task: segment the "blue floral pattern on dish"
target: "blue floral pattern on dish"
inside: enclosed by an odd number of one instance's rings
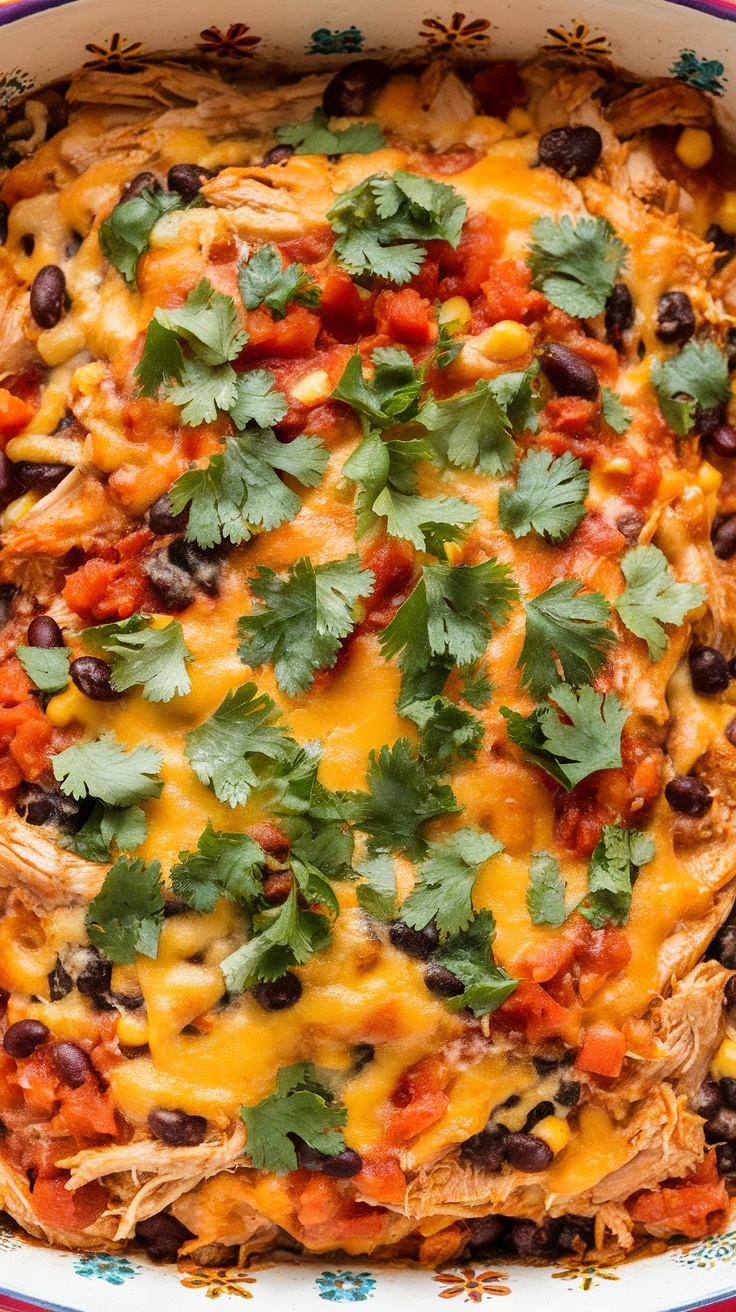
[[[376,1283],[375,1278],[368,1272],[339,1271],[324,1271],[316,1279],[317,1290],[320,1298],[335,1302],[358,1302],[372,1298]]]
[[[718,1263],[732,1261],[736,1256],[736,1229],[726,1233],[709,1236],[696,1244],[686,1247],[676,1254],[675,1261],[690,1267],[712,1268]]]
[[[125,1281],[133,1278],[137,1275],[139,1268],[135,1267],[127,1258],[109,1254],[104,1253],[86,1253],[77,1258],[74,1262],[74,1269],[76,1274],[84,1278],[99,1278],[112,1285],[122,1285]]]
[[[357,27],[353,25],[343,30],[331,30],[325,27],[320,28],[312,32],[307,53],[316,55],[349,54],[360,52],[363,48],[365,37]]]
[[[724,66],[721,61],[697,56],[692,49],[683,49],[670,68],[671,74],[677,79],[701,90],[718,96],[723,95],[725,88]]]

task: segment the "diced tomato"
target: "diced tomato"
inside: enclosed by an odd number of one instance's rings
[[[22,776],[17,764],[12,758],[8,756],[0,757],[0,792],[4,791],[8,791],[14,788],[20,783]]]
[[[361,336],[374,331],[374,296],[362,297],[347,271],[337,265],[328,265],[319,275],[322,291],[320,306],[322,324],[325,330],[340,343],[356,343]]]
[[[406,1179],[394,1156],[364,1161],[362,1170],[352,1179],[352,1183],[360,1193],[375,1201],[390,1205],[401,1206],[404,1202],[406,1194]]]
[[[386,335],[395,341],[425,346],[437,338],[437,329],[433,307],[429,301],[422,298],[414,288],[404,288],[398,291],[384,291],[379,294],[375,306],[377,331]]]
[[[578,1053],[575,1064],[576,1068],[608,1078],[616,1078],[620,1074],[626,1052],[626,1041],[621,1031],[606,1021],[600,1021],[589,1027],[584,1031],[582,1044]]]
[[[531,288],[531,273],[526,262],[508,259],[495,262],[491,267],[487,279],[481,284],[487,305],[486,323],[492,324],[505,319],[524,321],[541,312],[546,304],[544,296]]]
[[[720,1228],[729,1206],[729,1198],[724,1182],[718,1178],[715,1150],[710,1150],[691,1174],[683,1179],[665,1182],[659,1189],[635,1194],[625,1203],[633,1220],[645,1225],[666,1227],[672,1234],[682,1234],[691,1239],[702,1237]]]
[[[479,101],[484,114],[505,118],[512,107],[525,105],[527,98],[527,92],[514,61],[495,61],[474,75],[472,84],[474,92]]]
[[[564,433],[568,433],[577,436],[586,435],[600,412],[600,401],[591,401],[572,396],[570,397],[556,397],[549,400],[544,408],[543,417],[544,424]]]
[[[639,455],[630,448],[626,448],[626,454],[631,459],[632,467],[631,473],[623,482],[622,495],[626,501],[644,510],[648,510],[657,492],[662,476],[662,470],[659,464],[655,461]]]
[[[16,656],[12,655],[5,658],[0,664],[0,706],[10,707],[22,702],[28,697],[33,685]]]
[[[503,1032],[521,1029],[529,1042],[534,1043],[550,1037],[562,1037],[572,1042],[575,1029],[573,1018],[569,1010],[557,1003],[541,985],[522,979],[514,991],[492,1015],[491,1024]]]
[[[115,545],[115,552],[119,559],[123,560],[137,555],[154,540],[154,535],[148,526],[143,526],[120,539]]]
[[[72,1135],[84,1138],[95,1138],[99,1136],[117,1136],[118,1130],[110,1095],[102,1092],[95,1077],[91,1074],[80,1087],[73,1089],[63,1087],[59,1089],[59,1095],[62,1101],[61,1109],[48,1124],[47,1129],[52,1136],[63,1135]]]
[[[20,726],[29,720],[43,720],[43,714],[37,701],[29,696],[17,705],[6,707],[0,707],[0,747],[8,747]]]
[[[576,943],[568,936],[560,934],[530,948],[514,962],[514,970],[536,983],[542,984],[551,980],[561,971],[570,965],[575,958]]]
[[[366,551],[363,561],[363,567],[372,570],[375,579],[373,590],[366,603],[365,626],[373,628],[383,628],[388,624],[410,589],[414,571],[414,556],[411,548],[402,544],[395,539],[386,539]]]
[[[405,1072],[391,1098],[392,1107],[386,1121],[385,1139],[387,1143],[402,1145],[441,1118],[449,1105],[449,1099],[443,1089],[447,1076],[443,1062],[438,1057],[427,1057]]]
[[[617,555],[623,545],[624,540],[618,529],[599,512],[594,510],[588,512],[565,545],[566,557],[571,560],[576,556],[586,552],[594,556]]]
[[[438,259],[433,259],[427,256],[422,262],[418,273],[414,275],[407,286],[416,291],[420,296],[429,299],[433,304],[437,299],[440,265]]]
[[[441,301],[457,295],[471,299],[478,295],[501,251],[503,238],[501,226],[497,220],[485,213],[471,213],[465,222],[459,244],[456,251],[444,242],[440,262],[440,281],[438,294]]]
[[[314,264],[326,258],[329,254],[336,239],[331,228],[326,226],[289,241],[278,243],[278,247],[284,257],[286,264],[297,262],[305,264]]]
[[[38,1219],[45,1224],[61,1230],[80,1231],[94,1224],[106,1209],[109,1200],[107,1191],[96,1180],[84,1185],[72,1192],[66,1189],[68,1173],[52,1179],[38,1179],[33,1190],[33,1208]]]
[[[3,449],[6,442],[24,429],[28,424],[33,416],[34,410],[25,401],[14,395],[4,387],[0,387],[0,444]]]
[[[264,309],[249,311],[247,318],[247,327],[250,335],[249,339],[234,367],[243,369],[253,360],[272,355],[278,357],[297,357],[308,356],[313,352],[320,327],[320,317],[302,306],[292,304],[287,306],[286,317],[274,321],[270,312]]]
[[[72,610],[83,618],[91,617],[99,621],[115,618],[126,618],[133,614],[141,605],[145,592],[145,582],[135,567],[131,568],[123,564],[93,558],[67,577],[62,595]]]
[[[53,729],[47,720],[34,718],[27,720],[19,726],[10,745],[10,753],[26,781],[33,782],[50,766],[50,749],[53,737]]]

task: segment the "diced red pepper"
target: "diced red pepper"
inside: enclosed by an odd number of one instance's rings
[[[608,1078],[617,1078],[621,1071],[626,1052],[626,1040],[621,1031],[609,1023],[602,1020],[589,1027],[584,1031],[582,1043],[575,1062],[575,1068]]]

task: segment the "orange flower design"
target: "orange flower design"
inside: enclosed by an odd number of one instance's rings
[[[426,40],[434,51],[454,49],[462,45],[477,45],[489,40],[488,31],[492,25],[488,19],[477,19],[466,22],[466,15],[461,12],[454,12],[448,24],[437,18],[423,19],[422,26],[429,30],[419,32],[420,38]]]
[[[208,1269],[200,1268],[193,1271],[181,1280],[181,1284],[187,1288],[205,1290],[208,1298],[216,1299],[222,1294],[239,1296],[250,1300],[253,1296],[250,1290],[242,1287],[247,1284],[255,1284],[256,1280],[252,1277],[234,1274],[232,1270],[226,1268],[218,1269]]]
[[[477,1272],[469,1266],[459,1270],[457,1274],[452,1273],[438,1274],[433,1277],[435,1281],[449,1286],[440,1292],[440,1297],[447,1299],[465,1294],[465,1301],[480,1304],[484,1296],[507,1295],[511,1292],[509,1287],[495,1282],[507,1278],[505,1273],[494,1271]]]
[[[104,69],[111,72],[135,72],[141,66],[135,62],[136,56],[140,55],[143,50],[143,43],[139,41],[125,45],[125,38],[119,33],[113,33],[106,46],[91,42],[86,44],[85,49],[95,57],[85,62],[83,67],[89,69]]]
[[[252,58],[254,54],[254,47],[261,42],[260,36],[248,35],[250,30],[248,25],[243,23],[235,23],[230,25],[225,34],[217,27],[213,26],[200,32],[200,42],[197,47],[200,52],[216,56],[220,58]]]

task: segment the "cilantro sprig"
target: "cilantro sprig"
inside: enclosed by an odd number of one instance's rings
[[[668,639],[664,624],[680,624],[688,613],[702,604],[708,597],[702,585],[678,582],[672,574],[664,553],[652,544],[637,547],[625,554],[620,566],[626,582],[625,588],[613,604],[625,626],[638,637],[646,641],[650,660],[658,662],[666,651]]]
[[[449,939],[436,957],[437,962],[451,971],[464,985],[463,993],[446,1000],[445,1005],[454,1012],[468,1008],[477,1016],[485,1015],[497,1009],[515,989],[519,981],[509,976],[507,972],[496,964],[493,956],[492,945],[495,938],[495,921],[491,911],[481,910],[472,919],[468,927]]]
[[[363,881],[357,886],[356,894],[359,905],[369,914],[387,924],[396,917],[398,909],[395,866],[394,859],[387,853],[380,853],[376,856],[365,861],[356,868]]]
[[[277,138],[281,143],[293,146],[297,155],[318,154],[337,156],[350,153],[357,154],[369,154],[385,146],[385,139],[378,123],[358,121],[344,128],[330,129],[327,114],[320,108],[315,110],[311,118],[303,122],[283,125],[276,129]]]
[[[110,806],[126,807],[161,794],[163,783],[157,776],[163,762],[163,755],[151,746],[140,745],[128,751],[125,746],[110,737],[72,745],[52,758],[54,776],[65,794],[79,800],[91,796]]]
[[[212,912],[220,895],[250,908],[256,908],[261,904],[263,892],[262,876],[267,857],[262,847],[249,834],[215,831],[210,819],[199,839],[196,852],[184,851],[179,853],[179,861],[171,869],[172,891],[195,910],[203,913]]]
[[[53,693],[63,690],[68,685],[71,651],[65,647],[43,648],[19,645],[16,648],[16,655],[26,673],[39,691]]]
[[[526,717],[507,707],[500,707],[500,713],[506,719],[509,738],[523,749],[528,760],[541,768],[568,791],[592,773],[621,766],[621,733],[629,713],[615,693],[599,694],[589,686],[583,686],[578,693],[565,684],[560,684],[553,691],[554,702],[571,723],[565,723],[551,704],[540,704]]]
[[[639,867],[653,859],[656,849],[651,836],[634,829],[627,830],[617,825],[604,825],[601,837],[591,857],[588,874],[588,895],[577,908],[597,929],[608,923],[621,926],[628,922],[632,896],[632,884]]]
[[[522,682],[536,699],[543,697],[559,684],[558,662],[566,682],[575,688],[590,682],[606,660],[607,654],[615,642],[615,635],[606,622],[611,614],[609,605],[602,593],[581,591],[583,586],[579,578],[557,581],[542,593],[524,603],[526,622],[524,642],[517,665],[522,671]]]
[[[219,800],[233,807],[245,804],[252,792],[267,783],[278,764],[289,764],[293,759],[297,746],[285,727],[278,723],[279,713],[272,699],[266,693],[260,693],[255,683],[249,681],[237,689],[228,692],[224,700],[207,721],[186,735],[185,756],[200,781],[212,788]]]
[[[191,689],[191,680],[186,670],[186,664],[194,660],[186,645],[180,620],[173,620],[161,628],[150,627],[150,617],[135,613],[127,619],[83,630],[80,636],[85,645],[95,650],[104,651],[111,660],[111,683],[120,693],[140,684],[143,697],[153,703],[170,701],[173,697],[186,695]]]
[[[165,903],[162,890],[160,863],[156,859],[147,865],[139,858],[133,860],[121,855],[108,872],[100,891],[87,908],[85,923],[90,942],[109,960],[117,964],[133,964],[137,953],[153,958],[157,957],[159,937],[163,920]]]
[[[227,990],[233,993],[248,989],[258,982],[272,982],[281,977],[292,966],[305,964],[314,953],[325,949],[330,940],[331,930],[329,918],[321,913],[303,909],[300,904],[298,885],[294,882],[286,900],[281,906],[260,911],[253,918],[253,936],[241,947],[222,960],[221,967]]]
[[[141,195],[119,202],[108,217],[100,224],[98,239],[103,256],[119,271],[128,284],[134,285],[138,259],[148,249],[152,231],[161,217],[176,210],[190,207],[178,192],[153,192],[145,189]],[[202,198],[197,196],[196,203],[203,204]]]
[[[585,499],[589,491],[590,477],[579,459],[567,451],[555,458],[545,449],[530,450],[519,466],[515,489],[501,488],[499,492],[498,511],[500,526],[517,538],[526,536],[533,530],[556,545],[562,543],[573,531],[585,516]]]
[[[412,927],[421,930],[434,919],[442,942],[468,928],[473,917],[472,892],[481,867],[493,857],[503,851],[503,845],[493,838],[491,834],[469,829],[460,829],[443,842],[429,844],[428,855],[420,865],[417,884],[401,906],[401,920]]]
[[[250,614],[239,619],[238,630],[241,641],[238,651],[243,663],[255,669],[272,662],[278,686],[290,696],[298,696],[312,685],[317,670],[334,666],[343,641],[355,627],[358,602],[369,595],[375,578],[370,570],[361,570],[357,554],[317,566],[304,556],[290,568],[285,579],[266,566],[259,567],[257,577],[250,581],[251,590],[262,604],[254,606]]]
[[[327,216],[336,235],[335,254],[352,274],[359,276],[366,274],[400,284],[407,282],[418,272],[426,256],[426,241],[444,239],[457,248],[467,207],[465,201],[451,186],[398,169],[392,176],[376,173],[340,195]]]
[[[148,828],[145,812],[140,806],[115,807],[97,801],[90,815],[80,829],[72,836],[59,840],[61,844],[85,860],[106,864],[110,860],[114,844],[118,851],[129,853],[141,845],[147,836]]]
[[[686,436],[694,426],[698,409],[710,409],[725,405],[730,397],[728,363],[725,356],[711,340],[702,343],[688,342],[681,352],[665,361],[653,359],[650,368],[651,380],[655,388],[662,413],[669,426],[680,436]]]
[[[543,293],[553,305],[576,317],[589,318],[602,313],[629,250],[618,236],[609,220],[600,216],[593,218],[580,218],[574,225],[568,215],[563,215],[559,222],[547,216],[537,218],[531,229],[533,240],[528,259],[532,274],[532,285]]]
[[[456,813],[460,808],[449,785],[439,782],[434,772],[414,751],[408,739],[400,737],[392,747],[383,746],[378,753],[370,752],[366,790],[347,794],[345,799],[350,817],[357,828],[368,836],[369,855],[389,851],[401,851],[410,859],[417,860],[425,853],[428,844],[419,831],[425,822],[439,816]]]
[[[445,770],[458,759],[475,759],[481,747],[486,729],[479,717],[444,696],[438,695],[428,699],[413,701],[401,706],[401,713],[415,723],[420,731],[419,754],[430,766],[438,771]]]
[[[513,464],[516,449],[511,434],[525,430],[535,432],[538,426],[536,411],[539,403],[533,385],[539,369],[536,363],[528,369],[500,375],[494,380],[479,380],[471,391],[440,402],[433,401],[425,406],[419,419],[431,433],[431,439],[437,453],[447,462],[462,469],[475,469],[494,478],[510,471]]]
[[[275,1091],[252,1106],[242,1106],[239,1112],[247,1128],[246,1153],[255,1169],[263,1169],[279,1176],[297,1169],[296,1150],[291,1136],[296,1135],[311,1147],[326,1156],[334,1156],[345,1150],[345,1141],[340,1128],[348,1119],[346,1109],[335,1102],[331,1090],[321,1081],[319,1071],[309,1062],[280,1069]]]
[[[558,859],[548,852],[540,851],[531,853],[526,901],[531,921],[535,925],[561,926],[565,921],[567,916],[565,901],[566,886],[562,876]]]
[[[295,262],[284,268],[280,252],[273,244],[266,244],[253,254],[248,261],[240,265],[237,280],[241,298],[246,309],[253,310],[263,306],[270,310],[275,320],[284,318],[288,302],[313,309],[319,306],[322,290],[311,274],[306,271],[301,263]]]
[[[420,395],[424,380],[424,369],[415,365],[408,352],[396,346],[376,349],[371,355],[372,375],[366,377],[360,352],[351,356],[332,395],[336,399],[350,405],[359,416],[365,433],[415,421],[421,414]]]

